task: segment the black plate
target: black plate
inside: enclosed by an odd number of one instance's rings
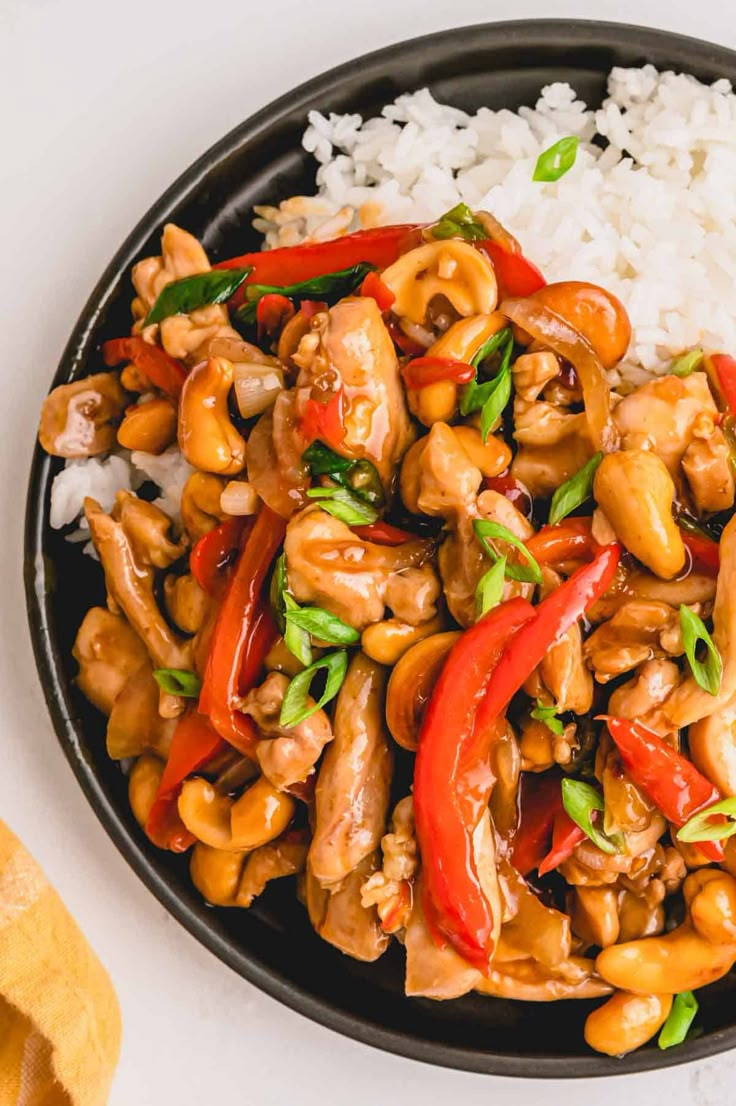
[[[701,1037],[663,1053],[653,1045],[617,1061],[594,1054],[584,1046],[582,1028],[591,1003],[531,1004],[469,996],[449,1003],[405,999],[402,992],[402,954],[397,944],[375,965],[363,965],[345,957],[314,936],[291,883],[275,884],[249,912],[206,908],[189,881],[186,861],[151,847],[130,814],[123,775],[105,754],[104,720],[75,688],[71,645],[86,608],[104,599],[100,573],[48,525],[49,483],[61,464],[35,450],[27,509],[25,576],[30,625],[38,668],[58,738],[91,804],[123,855],[161,902],[200,942],[252,983],[314,1020],[369,1044],[424,1061],[481,1072],[534,1077],[580,1077],[638,1071],[705,1057],[736,1045],[734,989],[725,981],[702,992],[699,1020],[705,1031]],[[610,67],[651,62],[660,68],[685,70],[704,80],[736,76],[736,54],[716,46],[644,28],[590,22],[530,21],[484,25],[432,35],[373,53],[305,84],[243,123],[197,161],[148,212],[112,260],[82,312],[58,367],[54,386],[101,368],[100,341],[129,332],[130,266],[140,258],[157,252],[161,225],[170,218],[199,237],[215,260],[258,245],[250,225],[250,207],[313,189],[314,165],[301,149],[300,140],[308,109],[372,114],[398,94],[428,84],[437,98],[473,111],[482,104],[495,108],[533,105],[544,83],[567,80],[590,106],[600,102]]]

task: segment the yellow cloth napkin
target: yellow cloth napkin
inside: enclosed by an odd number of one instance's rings
[[[0,1106],[105,1106],[120,1048],[120,1012],[111,981],[54,890],[48,884],[41,869],[10,830],[0,820]]]

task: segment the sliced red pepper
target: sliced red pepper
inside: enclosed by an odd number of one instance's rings
[[[473,835],[487,806],[493,780],[488,757],[494,734],[486,730],[484,743],[477,742],[474,731],[476,710],[492,672],[509,640],[534,617],[534,608],[527,602],[517,597],[488,612],[480,621],[464,632],[450,651],[426,710],[419,737],[414,774],[414,799],[417,837],[422,856],[425,909],[431,924],[464,958],[484,972],[488,972],[494,922],[492,906],[484,894],[474,856]]]
[[[467,363],[447,358],[430,356],[421,356],[407,363],[401,370],[406,387],[411,389],[417,390],[442,381],[449,381],[459,384],[466,384],[475,379],[476,371],[473,367]]]
[[[380,520],[371,524],[351,527],[352,531],[361,539],[385,546],[398,546],[415,539],[416,535]]]
[[[387,328],[394,343],[403,355],[411,357],[416,357],[424,355],[425,351],[425,347],[405,333],[394,318],[390,318],[387,324]]]
[[[720,800],[722,794],[697,769],[687,758],[676,751],[657,734],[640,722],[608,716],[601,716],[606,722],[609,731],[618,749],[629,778],[658,808],[667,820],[678,828],[684,825],[691,817]],[[717,841],[697,843],[697,848],[711,860],[720,861],[724,856],[723,846]]]
[[[187,831],[178,813],[177,802],[183,781],[211,761],[226,748],[225,743],[204,715],[192,710],[182,716],[176,726],[164,771],[145,828],[146,833],[150,840],[159,847],[176,852],[183,852],[195,842],[194,836]]]
[[[495,477],[485,477],[483,484],[484,489],[493,490],[507,498],[527,519],[531,519],[533,511],[533,500],[531,494],[525,484],[512,476],[508,470]]]
[[[246,520],[240,517],[227,519],[199,538],[190,551],[190,571],[199,585],[210,595],[216,594],[224,578],[223,570],[230,562],[234,553],[240,546]],[[252,526],[252,520],[248,519],[248,526]]]
[[[485,730],[491,730],[505,711],[511,699],[545,656],[550,646],[572,627],[579,619],[605,592],[613,580],[621,556],[621,547],[616,543],[599,548],[592,562],[579,568],[535,609],[535,617],[516,634],[495,668],[477,713],[476,724],[479,740],[483,741]]]
[[[273,336],[294,316],[295,310],[293,302],[285,296],[277,293],[268,293],[260,298],[257,303],[256,310],[257,333],[258,341],[262,341],[264,336]]]
[[[344,389],[341,384],[339,389],[325,402],[312,398],[307,400],[299,429],[307,446],[317,439],[334,449],[338,449],[342,443],[346,432],[344,424]]]
[[[370,272],[365,278],[361,285],[359,294],[364,297],[370,297],[375,300],[382,314],[390,310],[396,298],[394,294],[391,290],[382,280],[377,272]]]
[[[520,253],[510,251],[494,241],[486,240],[478,244],[480,249],[487,254],[494,268],[500,289],[499,299],[509,297],[527,297],[545,286],[547,282],[539,269]]]
[[[208,715],[218,733],[245,755],[252,755],[257,732],[250,718],[237,709],[236,703],[254,684],[262,667],[265,656],[276,635],[268,607],[262,600],[261,593],[267,573],[283,539],[286,525],[285,520],[263,505],[249,534],[231,576],[215,625],[204,674],[199,706],[201,712]]]
[[[512,863],[523,876],[538,868],[539,875],[545,875],[571,856],[576,846],[585,838],[585,834],[567,815],[562,802],[561,782],[562,778],[559,773],[523,773],[520,790],[520,822],[512,843]]]
[[[709,575],[717,576],[720,566],[719,543],[681,528],[680,533],[684,544],[691,555],[693,568]]]
[[[396,261],[416,227],[414,223],[359,231],[337,239],[244,254],[217,264],[214,268],[223,269],[253,267],[244,284],[289,285],[325,275],[364,262],[373,264],[379,269],[384,269]],[[243,285],[230,302],[234,307],[241,303],[245,294]]]
[[[102,347],[103,358],[108,366],[113,366],[125,360],[132,362],[151,382],[155,386],[176,399],[180,396],[188,372],[183,364],[169,355],[160,347],[147,342],[142,337],[134,336],[110,340],[104,343]]]
[[[725,354],[718,353],[710,355],[710,361],[716,372],[720,387],[731,413],[736,415],[736,358]]]
[[[592,536],[592,519],[588,517],[572,517],[554,525],[546,525],[524,543],[538,563],[553,564],[572,559],[587,559],[593,556],[596,550],[601,548]]]

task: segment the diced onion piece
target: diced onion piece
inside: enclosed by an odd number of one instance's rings
[[[220,506],[222,511],[229,516],[240,516],[253,515],[258,511],[260,500],[254,487],[246,481],[231,480],[223,490],[220,497]]]
[[[254,363],[234,363],[234,387],[239,410],[244,419],[261,414],[273,405],[279,393],[284,387],[284,375],[282,369],[273,365],[265,365]]]

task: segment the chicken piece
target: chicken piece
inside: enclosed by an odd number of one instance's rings
[[[207,305],[188,314],[173,315],[150,327],[144,327],[145,318],[165,286],[181,279],[210,271],[211,267],[205,251],[196,238],[171,222],[164,226],[161,242],[161,255],[144,259],[132,268],[132,281],[137,294],[132,304],[134,320],[133,333],[150,333],[153,341],[159,327],[162,346],[171,356],[185,360],[190,364],[196,364],[204,358],[207,345],[218,337],[240,340],[240,335],[229,326],[227,307],[223,305]]]
[[[715,427],[709,437],[693,439],[684,454],[682,464],[697,511],[702,514],[730,509],[733,505],[736,492],[731,452],[721,427]]]
[[[477,537],[473,527],[473,518],[486,519],[501,524],[522,541],[526,541],[535,531],[523,514],[504,496],[493,490],[486,490],[479,495],[472,513],[458,519],[456,530],[450,533],[441,546],[438,555],[438,565],[448,606],[453,617],[463,626],[473,625],[476,617],[475,604],[476,588],[481,577],[491,566],[491,561]],[[516,596],[530,597],[534,589],[534,584],[506,579],[504,583],[503,600]],[[499,554],[507,556],[509,563],[520,564],[523,559],[517,548],[502,540],[493,539],[492,544]]]
[[[410,915],[412,902],[411,885],[417,869],[417,856],[412,797],[408,795],[395,806],[392,816],[390,832],[381,839],[381,849],[383,860],[381,871],[374,872],[361,888],[363,906],[376,906],[384,933],[394,933],[406,927]]]
[[[614,409],[613,419],[621,435],[622,449],[652,450],[665,464],[676,484],[680,478],[679,466],[687,449],[694,438],[708,439],[712,434],[718,412],[705,373],[695,372],[684,378],[670,375],[651,380],[620,401]]]
[[[119,522],[130,544],[135,559],[143,566],[164,569],[169,567],[183,555],[189,544],[184,536],[177,542],[170,540],[171,521],[167,515],[152,503],[139,498],[131,492],[122,491],[117,493],[115,506],[112,512],[112,517]]]
[[[420,880],[415,889],[412,908],[405,934],[406,961],[405,992],[408,996],[432,998],[438,1000],[457,998],[478,987],[483,978],[480,972],[461,957],[449,943],[440,948],[431,933],[424,912]]]
[[[625,772],[621,757],[609,734],[605,730],[601,736],[596,755],[596,775],[601,784],[605,803],[604,822],[604,832],[610,834],[645,831],[651,824],[656,809],[629,779]]]
[[[318,388],[328,382],[328,391],[334,391],[341,385],[344,391],[344,416],[345,436],[338,450],[341,455],[354,459],[366,458],[374,464],[386,487],[391,484],[395,468],[413,439],[396,353],[377,304],[371,297],[351,297],[343,300],[324,314],[318,316],[311,332],[303,338],[293,360],[300,367],[297,390]]]
[[[512,366],[512,378],[516,394],[519,399],[527,403],[531,403],[536,400],[547,384],[556,378],[560,372],[560,364],[555,354],[550,351],[540,351],[531,353],[523,354],[516,359]]]
[[[160,533],[156,525],[150,530],[151,543],[146,552],[142,531],[138,526],[140,518],[136,510],[127,505],[128,493],[119,493],[117,506],[122,504],[121,513],[130,520],[133,516],[133,539],[127,534],[123,521],[105,513],[96,500],[88,497],[84,502],[85,514],[94,544],[103,566],[108,593],[113,603],[122,610],[131,625],[143,641],[156,668],[191,669],[191,651],[188,644],[172,632],[158,607],[154,595],[154,576],[153,561],[166,557],[165,547],[160,544]],[[145,505],[165,519],[165,515],[151,504]]]
[[[708,617],[716,591],[716,581],[712,576],[692,571],[678,580],[662,580],[650,573],[639,569],[628,571],[621,567],[616,578],[607,592],[587,613],[588,619],[595,624],[609,619],[625,604],[633,600],[643,600],[666,604],[671,608],[677,609],[682,604],[693,607],[698,605],[703,617]]]
[[[724,664],[720,690],[716,695],[712,695],[699,686],[691,674],[672,692],[659,711],[660,720],[656,727],[661,733],[691,725],[720,711],[736,697],[736,517],[732,517],[723,531],[720,542],[720,563],[713,614],[713,640]]]
[[[541,678],[554,699],[558,713],[571,710],[581,715],[591,710],[593,695],[593,680],[584,663],[581,625],[578,622],[549,648],[539,667]],[[545,565],[542,569],[543,585],[540,598],[547,598],[562,582],[562,577]]]
[[[347,877],[363,860],[377,849],[385,828],[393,763],[393,756],[384,720],[386,670],[359,652],[353,659],[337,699],[334,721],[334,740],[328,748],[319,772],[315,798],[315,828],[308,861],[310,873],[324,886],[334,886]]]
[[[682,654],[683,650],[678,611],[663,602],[633,599],[623,603],[612,617],[597,628],[584,644],[583,653],[586,661],[595,673],[598,682],[605,683],[619,675],[653,659]]]
[[[514,400],[514,437],[521,447],[556,447],[571,437],[585,437],[585,413],[570,413],[562,408],[544,401],[529,402],[518,397]]]
[[[420,451],[415,455],[419,466],[416,509],[421,513],[445,519],[449,523],[456,523],[466,515],[475,515],[476,497],[482,482],[482,474],[469,457],[450,427],[445,423],[437,422],[432,427],[425,440],[413,448]],[[405,474],[402,469],[402,494],[404,490]]]
[[[127,402],[117,373],[99,373],[57,387],[46,397],[42,409],[39,430],[39,443],[48,454],[68,458],[85,458],[109,451],[116,444],[117,426]]]
[[[417,539],[395,547],[381,546],[358,538],[347,525],[317,507],[310,507],[293,517],[288,524],[284,546],[287,561],[290,588],[298,602],[316,604],[336,615],[359,631],[383,619],[386,606],[390,606],[402,621],[415,625],[435,617],[440,586],[430,566],[425,564],[431,556],[433,543]],[[415,588],[415,602],[410,598]]]
[[[108,722],[106,734],[106,748],[111,759],[119,760],[151,753],[163,760],[167,759],[176,719],[162,717],[159,710],[160,690],[154,677],[150,659],[146,656],[140,667],[130,675],[114,702]]]
[[[77,633],[72,653],[80,668],[76,681],[83,694],[103,713],[109,715],[117,698],[129,679],[147,660],[146,647],[130,624],[121,616],[101,607],[92,607],[87,611]]]
[[[236,896],[235,905],[246,908],[251,906],[255,898],[261,894],[270,881],[297,874],[304,870],[308,846],[304,843],[292,842],[281,839],[256,848],[247,857]]]
[[[289,680],[282,672],[271,672],[260,686],[251,690],[239,705],[242,712],[252,717],[262,736],[256,747],[256,755],[263,773],[276,788],[283,790],[310,777],[324,748],[332,739],[332,729],[327,715],[320,709],[293,727],[284,727],[279,724],[279,717]]]
[[[634,677],[616,689],[609,698],[608,711],[613,716],[634,720],[638,719],[646,723],[648,715],[660,705],[677,685],[680,679],[680,670],[674,662],[667,659],[656,659],[645,662]]]
[[[554,444],[544,445],[524,445],[518,449],[511,466],[511,475],[527,487],[533,497],[548,497],[560,486],[574,475],[593,455],[593,448],[585,433],[584,415],[578,424],[566,423],[559,428],[568,432]],[[568,416],[575,419],[579,416]]]
[[[306,898],[310,919],[318,935],[347,955],[365,962],[373,962],[385,952],[390,939],[381,929],[377,912],[374,906],[364,907],[361,901],[361,887],[377,868],[377,853],[373,852],[364,858],[356,868],[332,891],[323,889],[308,868],[305,876]]]

